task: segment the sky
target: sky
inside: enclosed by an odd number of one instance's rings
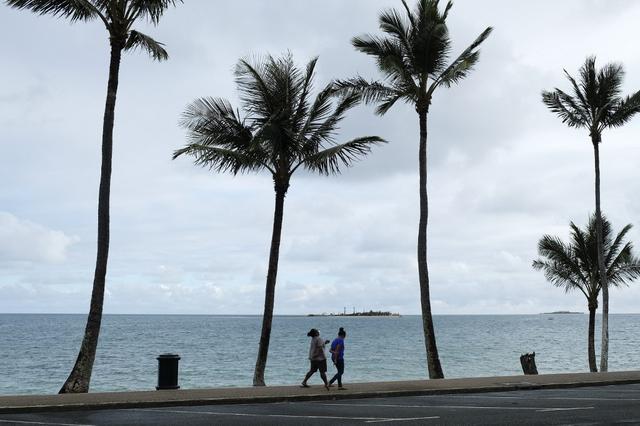
[[[394,0],[262,0],[226,1],[190,0],[167,12],[157,27],[141,21],[137,28],[166,44],[170,59],[159,64],[140,52],[125,53],[122,61],[116,113],[111,201],[111,241],[104,313],[262,314],[274,199],[271,177],[266,174],[230,176],[194,166],[188,157],[171,160],[172,152],[186,144],[185,133],[177,124],[187,104],[202,96],[222,97],[239,107],[232,69],[241,57],[291,52],[300,67],[318,55],[316,90],[335,78],[380,77],[372,59],[350,46],[352,36],[378,32],[377,17],[381,10],[402,5]],[[570,220],[583,227],[594,209],[593,152],[586,130],[570,129],[542,105],[540,91],[569,87],[563,69],[575,75],[588,55],[597,55],[598,64],[621,62],[627,71],[624,94],[640,89],[640,54],[633,41],[640,37],[640,3],[620,0],[513,1],[501,0],[456,0],[448,21],[455,56],[489,25],[495,30],[483,45],[477,69],[457,86],[437,90],[429,113],[429,265],[433,313],[438,314],[529,314],[557,310],[587,311],[584,296],[553,287],[532,265],[541,235],[552,234],[567,239]],[[74,23],[17,10],[0,4],[0,238],[0,313],[87,313],[95,262],[100,144],[109,55],[106,31],[98,22]],[[301,314],[370,309],[420,314],[416,253],[418,214],[418,116],[409,105],[398,105],[384,117],[375,116],[371,106],[359,106],[343,121],[337,141],[375,134],[390,141],[338,176],[324,177],[295,173],[286,200],[274,314]],[[602,207],[616,231],[631,222],[630,239],[640,245],[640,116],[623,128],[605,131],[601,148]],[[640,284],[611,292],[611,313],[640,312]]]

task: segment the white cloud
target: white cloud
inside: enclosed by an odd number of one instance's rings
[[[26,220],[22,220],[7,212],[0,212],[0,262],[16,261],[31,262],[37,263],[41,262],[54,263],[66,261],[68,248],[79,239],[66,235],[63,231],[52,230],[42,225]]]

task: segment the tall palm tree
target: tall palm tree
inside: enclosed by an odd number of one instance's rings
[[[242,58],[236,66],[235,77],[244,111],[244,118],[226,100],[217,98],[201,98],[189,105],[183,115],[182,126],[187,129],[188,144],[174,153],[174,158],[184,154],[194,157],[195,164],[205,166],[218,172],[238,173],[268,171],[273,178],[275,194],[275,209],[266,285],[264,311],[261,335],[253,382],[254,386],[265,386],[264,375],[270,339],[285,197],[293,174],[300,168],[323,175],[338,174],[342,166],[349,166],[357,159],[369,153],[371,145],[385,141],[376,136],[362,137],[340,144],[334,142],[338,126],[347,111],[358,103],[360,97],[356,94],[344,95],[334,102],[334,87],[331,82],[312,99],[313,81],[317,58],[310,61],[304,70],[295,67],[291,54],[278,58],[268,56],[262,60],[250,61]]]
[[[146,19],[156,26],[166,9],[181,0],[5,0],[8,5],[20,9],[27,9],[41,15],[50,15],[68,19],[70,22],[100,20],[105,26],[109,36],[110,48],[110,63],[102,135],[102,158],[99,188],[97,253],[90,308],[84,335],[79,353],[72,371],[59,392],[65,393],[88,392],[99,337],[102,315],[109,246],[109,206],[112,159],[114,116],[121,58],[122,52],[139,48],[146,51],[157,61],[165,60],[169,57],[162,44],[142,33],[131,28],[139,19]]]
[[[571,237],[569,243],[564,243],[559,237],[544,235],[538,243],[538,252],[541,259],[535,260],[532,265],[534,269],[543,271],[547,280],[556,286],[562,288],[567,292],[578,290],[587,298],[589,314],[588,333],[588,357],[590,372],[597,372],[594,339],[595,315],[598,304],[598,296],[601,288],[598,261],[597,215],[592,215],[585,230],[579,228],[571,221]],[[640,277],[640,259],[634,256],[632,243],[623,241],[626,235],[632,227],[630,224],[624,227],[614,239],[610,223],[602,216],[602,231],[606,276],[608,285],[620,286],[625,285],[629,281]]]
[[[438,0],[419,0],[413,12],[403,0],[404,13],[392,9],[383,11],[379,17],[379,25],[385,36],[367,35],[353,38],[352,43],[356,49],[376,58],[378,67],[385,80],[381,82],[370,82],[360,77],[336,82],[342,92],[361,94],[364,102],[378,104],[376,114],[383,115],[389,111],[397,101],[401,100],[414,106],[418,115],[420,131],[419,152],[419,175],[420,213],[417,248],[418,266],[424,334],[429,378],[444,378],[438,354],[431,311],[427,254],[428,197],[427,192],[427,118],[434,91],[440,87],[450,87],[458,83],[468,75],[479,59],[479,47],[492,31],[491,27],[487,28],[457,57],[449,63],[451,43],[446,22],[452,4],[449,0],[441,13]]]
[[[605,268],[602,221],[600,197],[600,170],[599,145],[602,141],[602,133],[605,129],[623,126],[640,110],[640,91],[626,97],[621,97],[621,89],[624,73],[622,65],[613,63],[607,64],[600,70],[596,69],[596,57],[588,57],[579,71],[580,76],[578,81],[565,70],[566,77],[570,80],[572,95],[557,88],[553,91],[542,91],[542,99],[545,105],[570,127],[588,129],[594,152],[595,180],[595,207],[598,253],[598,261],[603,303],[602,336],[600,370],[605,373],[608,369],[608,342],[609,338],[608,327],[609,296]]]

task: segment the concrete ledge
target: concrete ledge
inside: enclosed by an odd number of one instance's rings
[[[21,413],[53,411],[141,408],[227,404],[271,403],[275,402],[350,399],[381,397],[495,392],[551,388],[563,388],[640,383],[640,371],[629,371],[625,372],[556,374],[532,376],[511,376],[453,379],[363,383],[348,384],[348,391],[339,391],[334,388],[329,392],[319,385],[308,388],[288,386],[199,389],[76,394],[52,395],[0,396],[0,413]]]

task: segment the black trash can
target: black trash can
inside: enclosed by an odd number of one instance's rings
[[[157,390],[162,390],[179,389],[178,380],[178,365],[180,358],[180,356],[176,354],[162,354],[157,357],[158,363],[158,384],[156,387]]]

